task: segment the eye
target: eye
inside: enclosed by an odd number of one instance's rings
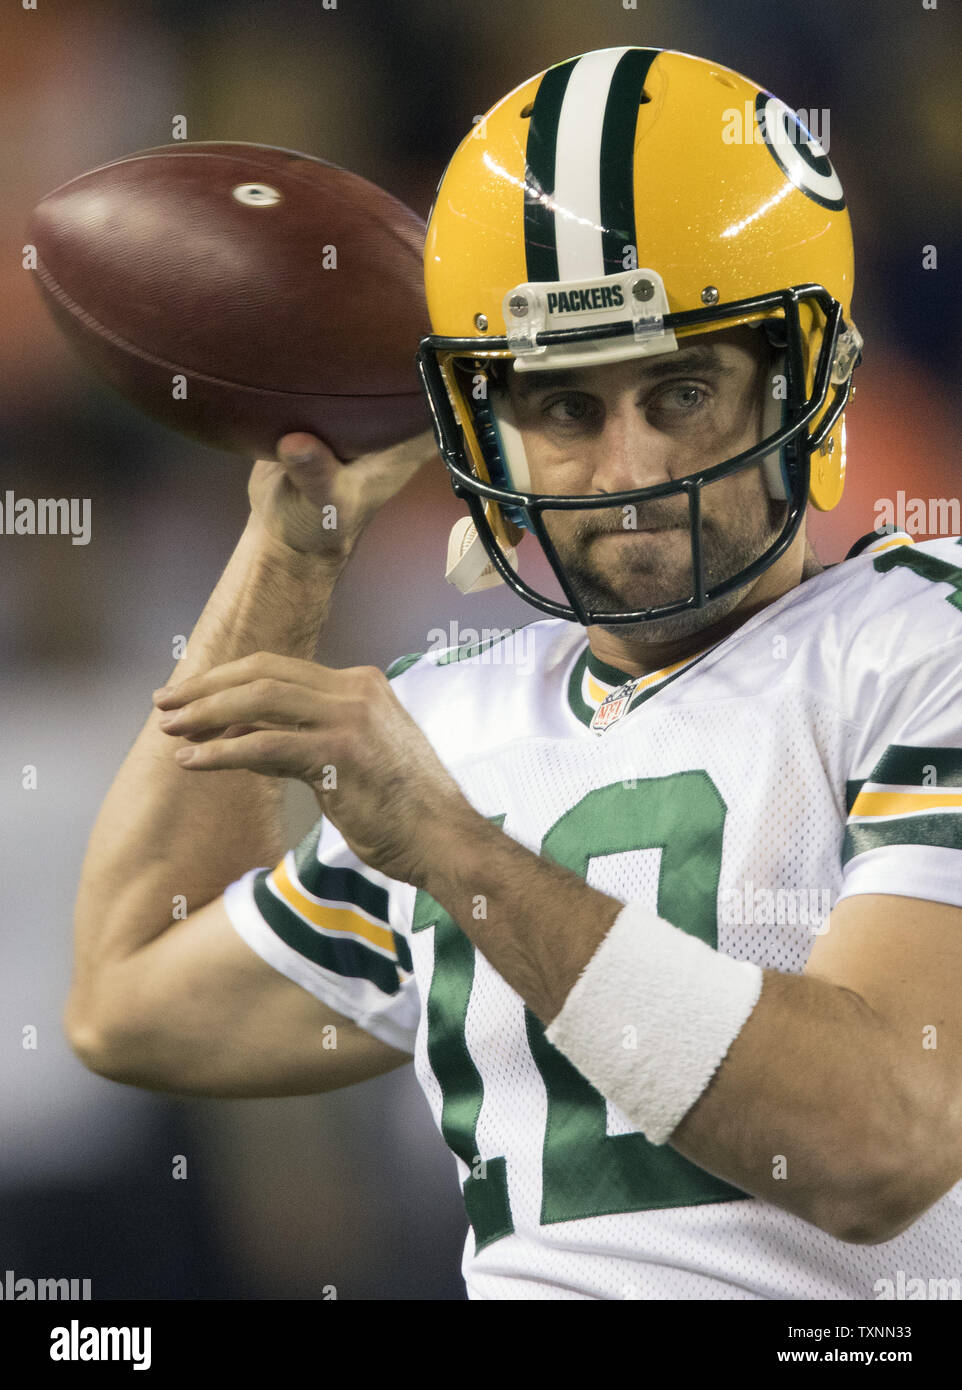
[[[545,403],[541,411],[543,417],[551,423],[560,427],[582,425],[591,422],[596,414],[595,403],[587,396],[575,394],[568,394]]]
[[[679,420],[690,418],[704,411],[710,400],[710,393],[704,385],[691,382],[680,382],[666,385],[651,398],[648,404],[648,411],[664,418]]]

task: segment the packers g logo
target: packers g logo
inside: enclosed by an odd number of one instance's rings
[[[845,207],[845,199],[840,181],[825,151],[795,113],[777,98],[766,92],[759,92],[755,102],[755,116],[764,143],[788,179],[805,195],[823,207],[838,210]]]

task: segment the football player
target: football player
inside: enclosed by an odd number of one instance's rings
[[[545,615],[525,628],[524,670],[513,635],[404,657],[390,669],[331,670],[310,660],[333,586],[365,521],[431,453],[429,436],[344,467],[304,436],[287,436],[285,463],[254,466],[251,520],[174,674],[110,791],[92,836],[80,889],[69,1036],[88,1066],[124,1082],[204,1095],[282,1095],[335,1088],[413,1061],[457,1168],[470,1222],[462,1269],[470,1298],[873,1299],[894,1273],[954,1273],[962,1253],[962,990],[962,550],[957,536],[914,544],[906,533],[863,536],[843,562],[823,569],[806,538],[806,510],[837,505],[845,471],[844,415],[862,342],[852,316],[852,242],[841,184],[824,150],[779,99],[721,65],[671,51],[626,47],[587,52],[537,74],[499,101],[460,144],[442,177],[429,223],[424,264],[433,331],[418,355],[439,448],[470,513],[454,534],[448,572],[465,591],[502,579]],[[277,805],[285,776],[311,785],[323,816],[301,845],[284,853]],[[342,524],[336,536],[321,525],[321,506],[334,501]],[[190,907],[183,920],[167,921],[176,894]]]

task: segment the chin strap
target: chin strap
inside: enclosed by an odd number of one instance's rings
[[[519,489],[530,488],[530,475],[521,432],[517,426],[508,391],[490,389],[488,400],[491,435],[487,464],[492,482]],[[491,562],[471,517],[462,517],[453,527],[449,538],[445,578],[463,593],[476,593],[504,582]],[[516,548],[502,541],[501,549],[512,568],[517,571],[518,565]],[[509,508],[509,515],[516,524],[522,524],[522,515]]]

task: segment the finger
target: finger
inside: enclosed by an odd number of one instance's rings
[[[202,744],[176,749],[175,758],[180,765],[192,770],[204,771],[225,770],[246,770],[269,776],[308,777],[314,765],[323,765],[316,748],[312,752],[306,748],[303,738],[289,732],[257,730],[251,733],[231,739],[218,739]]]
[[[258,652],[155,691],[152,697],[155,707],[162,711],[177,709],[195,700],[262,679],[271,679],[313,689],[330,698],[363,692],[370,697],[387,686],[383,671],[376,667],[364,666],[344,668],[330,668],[313,661],[285,656],[270,652]]]
[[[269,678],[323,688],[330,684],[329,675],[338,673],[315,662],[268,652],[259,652],[215,667],[208,671],[162,688],[153,693],[153,701],[156,707],[163,710],[177,708],[190,701],[262,678]]]
[[[299,491],[304,491],[320,479],[334,474],[343,466],[342,462],[328,445],[316,436],[303,432],[294,432],[282,437],[277,444],[277,459]]]
[[[220,729],[211,729],[206,731],[193,734],[178,734],[175,732],[174,736],[179,736],[184,738],[193,743],[205,742],[221,736],[226,736],[225,732]]]
[[[308,432],[296,431],[283,436],[277,441],[276,450],[281,461],[298,463],[328,456],[337,463],[336,456],[327,444],[317,436]]]
[[[438,449],[433,430],[428,429],[415,436],[377,452],[365,456],[364,461],[370,474],[390,481],[395,491],[399,478],[408,479],[426,463],[439,458]]]
[[[193,743],[200,743],[209,741],[216,738],[231,738],[255,731],[260,726],[252,724],[235,724],[225,728],[215,728],[199,733],[188,735],[178,735]]]
[[[295,431],[280,437],[275,443],[274,456],[265,455],[256,459],[254,463],[255,468],[261,464],[276,468],[279,462],[286,467],[288,463],[301,463],[319,459],[330,459],[335,463],[340,462],[331,449],[320,437],[305,431]]]
[[[314,727],[322,709],[319,693],[307,687],[266,677],[260,677],[252,682],[197,698],[179,707],[166,710],[158,721],[163,732],[176,736],[188,737],[216,731],[220,734],[232,725],[261,725],[265,723]]]
[[[383,451],[378,456],[386,461],[394,468],[419,467],[433,458],[439,457],[437,443],[433,429],[427,429]]]

